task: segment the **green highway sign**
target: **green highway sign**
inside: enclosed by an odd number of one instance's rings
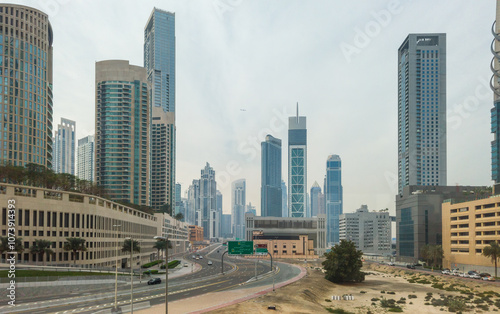
[[[233,255],[249,255],[253,254],[253,241],[228,241],[228,254]]]
[[[267,248],[256,248],[256,254],[267,254],[268,252]]]

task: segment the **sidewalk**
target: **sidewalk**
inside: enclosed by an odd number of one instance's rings
[[[258,287],[238,289],[205,294],[172,302],[169,302],[169,311],[172,313],[203,313],[222,308],[234,304],[238,303],[272,292],[272,284]],[[306,269],[300,266],[293,265],[300,268],[301,272],[299,275],[289,280],[275,285],[276,290],[277,289],[302,279],[307,274]],[[161,304],[136,312],[140,314],[154,314],[163,312],[165,309],[165,305]]]

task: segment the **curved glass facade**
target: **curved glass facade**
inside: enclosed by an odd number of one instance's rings
[[[0,151],[0,160],[18,166],[23,166],[29,163],[35,163],[51,168],[52,162],[52,30],[46,14],[38,10],[24,6],[8,4],[0,4]]]

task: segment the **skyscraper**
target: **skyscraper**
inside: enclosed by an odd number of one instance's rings
[[[216,232],[216,227],[214,223],[216,218],[213,213],[216,211],[216,189],[215,172],[207,161],[205,168],[201,170],[201,177],[199,182],[200,196],[201,227],[203,227],[204,237],[205,239],[209,239],[213,237]]]
[[[75,144],[76,122],[65,118],[61,118],[61,122],[58,126],[58,128],[55,133],[53,141],[53,170],[57,173],[65,173],[75,175]]]
[[[150,142],[150,112],[146,71],[143,67],[129,65],[129,61],[117,60],[96,62],[96,125],[95,144],[96,182],[106,189],[112,200],[123,201],[141,205],[150,205],[150,156],[149,152]]]
[[[447,185],[446,140],[446,34],[409,34],[398,50],[398,162],[399,194],[401,194],[404,186],[413,185]]]
[[[494,93],[494,106],[491,110],[491,131],[494,135],[494,139],[491,143],[492,179],[495,183],[495,194],[500,190],[498,186],[500,182],[500,138],[499,140],[500,132],[500,89],[500,25],[498,22],[500,19],[500,1],[497,0],[496,7],[496,19],[492,27],[492,31],[494,39],[491,45],[491,50],[494,55],[492,62],[492,68],[493,74],[490,85]]]
[[[318,215],[319,211],[319,206],[320,199],[321,189],[317,182],[315,181],[312,187],[310,192],[311,198],[311,216],[313,217]]]
[[[281,140],[269,135],[267,135],[264,142],[261,143],[261,216],[268,216],[281,217],[282,215],[281,167]]]
[[[287,191],[287,187],[285,181],[282,180],[281,182],[282,198],[282,217],[288,217],[288,204]]]
[[[216,192],[216,206],[219,218],[218,224],[219,234],[218,232],[218,237],[222,237],[222,233],[223,215],[223,197],[222,193],[218,190]]]
[[[176,183],[175,186],[175,209],[174,213],[175,215],[179,213],[180,213],[181,205],[182,205],[181,192],[181,185],[180,183]]]
[[[187,210],[188,222],[196,225],[201,226],[200,202],[200,196],[199,198],[200,188],[200,180],[193,180],[191,184],[188,189],[187,206]]]
[[[152,183],[151,202],[153,208],[158,209],[164,204],[168,204],[172,207],[176,206],[175,191],[175,154],[176,148],[175,103],[175,14],[154,7],[144,30],[144,66],[147,70],[147,79],[150,86],[150,95],[152,118],[151,151],[152,156],[151,167],[151,179]]]
[[[78,140],[77,157],[77,175],[80,179],[94,182],[95,161],[94,157],[95,153],[95,144],[94,135],[90,135]]]
[[[232,221],[232,229],[233,237],[241,240],[245,239],[245,218],[246,196],[246,183],[245,179],[240,179],[232,182],[232,215],[231,213]]]
[[[339,217],[343,212],[343,192],[341,180],[341,158],[337,155],[330,155],[327,160],[326,165],[325,195],[326,201],[326,212],[327,242],[330,246],[339,242]]]
[[[15,166],[23,166],[31,162],[52,169],[52,128],[53,114],[52,78],[53,32],[47,14],[34,8],[20,5],[1,3],[0,8],[0,42],[3,47],[0,51],[0,69],[2,69],[6,80],[0,80],[0,104],[0,115],[5,118],[0,129],[0,161],[9,162]]]
[[[298,105],[297,103],[297,112],[296,117],[289,117],[288,146],[288,206],[289,213],[288,217],[307,217],[307,207],[306,203],[307,197],[307,140],[306,117],[300,116],[299,118]]]

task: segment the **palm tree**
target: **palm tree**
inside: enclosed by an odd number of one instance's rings
[[[45,262],[43,257],[45,253],[49,254],[53,254],[55,252],[50,248],[52,244],[51,241],[47,240],[37,239],[34,245],[30,247],[30,252],[33,254],[39,254],[45,266]]]
[[[429,266],[430,262],[430,247],[427,243],[426,245],[422,246],[420,250],[420,256]]]
[[[129,239],[125,239],[123,244],[122,249],[121,251],[130,253],[131,251],[131,246],[133,240],[133,251],[136,252],[140,252],[140,248],[139,243],[138,241]]]
[[[441,245],[432,245],[430,249],[430,255],[434,266],[438,266],[442,264],[442,260],[444,255],[444,252]]]
[[[64,246],[64,250],[68,251],[72,251],[73,261],[74,261],[74,265],[76,265],[76,253],[79,251],[86,251],[87,249],[85,245],[86,240],[82,238],[77,238],[71,237],[73,238],[67,238]]]
[[[8,238],[9,237],[0,237],[0,257],[4,252],[9,251],[15,251],[14,252],[18,253],[22,253],[24,250],[24,248],[22,242],[22,238],[17,238],[15,239],[14,248],[13,250],[12,249],[9,243]]]
[[[177,221],[181,221],[184,217],[185,216],[181,213],[177,213],[174,217],[174,219],[179,220]]]
[[[495,241],[491,241],[490,244],[483,249],[482,255],[486,257],[490,257],[495,266],[495,277],[497,277],[497,262],[499,258],[500,260],[500,245]]]
[[[158,259],[160,255],[160,250],[164,251],[166,248],[166,242],[162,240],[156,240],[158,241],[154,244],[153,248],[157,249],[158,253]],[[166,240],[168,241],[168,248],[171,249],[172,247],[170,240]]]

